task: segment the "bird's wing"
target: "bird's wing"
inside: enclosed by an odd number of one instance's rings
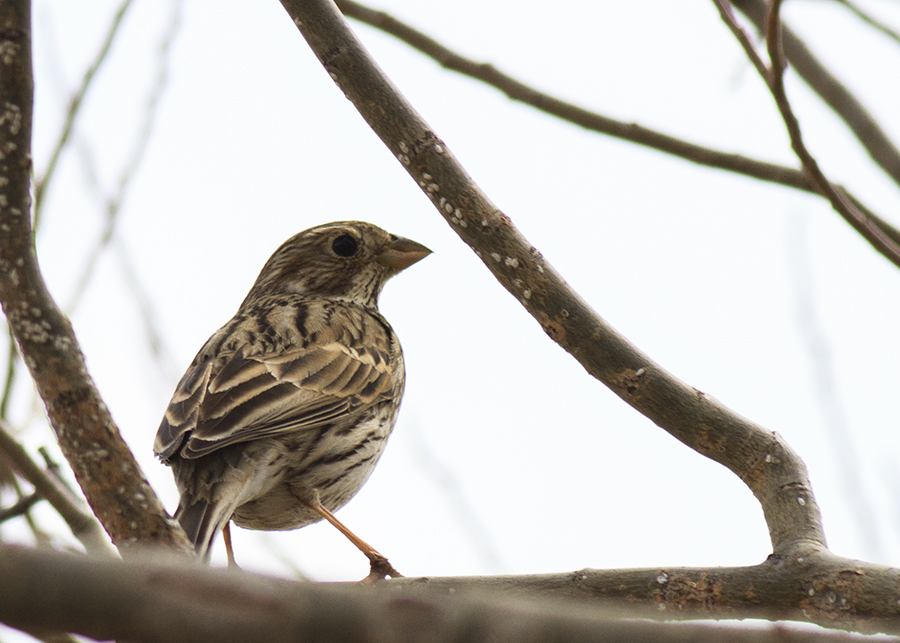
[[[393,386],[390,335],[380,323],[368,324],[363,320],[340,320],[340,316],[333,316],[326,327],[299,339],[293,347],[261,350],[251,342],[229,354],[215,354],[203,359],[204,350],[179,383],[158,431],[155,451],[165,461],[179,449],[181,457],[196,458],[231,444],[316,427],[361,413],[377,400],[392,395]]]

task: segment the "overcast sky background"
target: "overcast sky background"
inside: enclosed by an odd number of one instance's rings
[[[105,225],[102,198],[111,196],[135,146],[160,65],[159,47],[175,15],[179,16],[148,149],[125,197],[112,238],[72,319],[93,377],[142,467],[171,512],[178,503],[171,472],[152,457],[152,440],[175,383],[205,339],[231,317],[272,250],[297,231],[332,220],[363,219],[425,244],[435,253],[387,285],[380,307],[402,339],[408,370],[406,395],[396,430],[372,479],[338,517],[408,576],[552,572],[585,568],[747,565],[761,562],[771,550],[761,509],[746,487],[729,471],[686,448],[587,375],[498,284],[443,220],[328,77],[279,3],[226,0],[135,1],[87,98],[49,194],[38,240],[39,260],[52,293],[65,306]],[[808,465],[830,546],[838,554],[900,566],[900,437],[896,407],[900,348],[900,276],[819,198],[698,166],[577,128],[510,101],[494,89],[453,74],[386,35],[352,23],[377,61],[497,205],[600,314],[664,367],[743,415],[782,434]],[[578,105],[717,148],[796,166],[781,121],[762,83],[709,1],[558,2],[551,13],[538,3],[468,0],[449,3],[380,0],[377,5],[459,51]],[[835,1],[794,0],[784,6],[785,19],[878,118],[895,142],[900,140],[900,46],[856,19]],[[36,98],[34,157],[40,175],[59,132],[69,98],[97,50],[119,2],[36,0],[34,7]],[[809,146],[831,178],[846,185],[878,213],[900,226],[900,190],[879,172],[840,123],[790,71],[787,86]],[[236,556],[244,568],[291,576],[296,568],[318,580],[359,579],[368,563],[335,529],[321,523],[295,532],[268,534],[235,530]],[[30,449],[53,443],[26,381],[18,390],[13,417]],[[161,360],[151,357],[139,302],[145,296],[164,342]],[[859,2],[900,30],[900,3],[891,0]],[[28,541],[24,526],[4,525],[5,536]],[[57,524],[47,507],[36,513],[49,528]],[[218,540],[212,564],[224,564],[224,549]],[[874,522],[860,525],[860,506]],[[836,392],[820,394],[830,377]]]

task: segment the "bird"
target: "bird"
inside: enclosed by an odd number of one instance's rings
[[[369,558],[372,578],[400,575],[384,556],[354,534],[333,515],[357,493],[373,471],[397,419],[406,379],[403,355],[397,335],[378,309],[378,298],[387,280],[432,253],[425,245],[389,233],[374,224],[357,221],[340,221],[312,227],[288,239],[270,257],[234,316],[205,342],[180,380],[159,425],[153,452],[172,469],[181,498],[175,516],[194,545],[197,555],[208,562],[212,543],[219,531],[223,531],[230,566],[234,564],[229,522],[254,530],[292,530],[326,519],[335,526]]]

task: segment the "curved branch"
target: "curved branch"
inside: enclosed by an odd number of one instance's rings
[[[598,588],[594,572],[520,577],[392,580],[367,589],[354,585],[297,582],[185,565],[185,560],[156,562],[98,561],[85,557],[0,545],[0,621],[25,629],[73,631],[97,639],[200,643],[318,641],[426,641],[433,643],[460,641],[582,642],[727,640],[732,641],[839,641],[860,640],[845,634],[764,629],[723,629],[707,625],[656,623],[650,619],[697,618],[701,614],[733,619],[752,612],[769,619],[791,614],[807,621],[806,610],[828,625],[872,631],[897,632],[900,624],[895,610],[874,619],[849,607],[856,595],[865,595],[879,604],[897,599],[898,574],[877,573],[882,586],[873,580],[870,567],[855,567],[848,561],[842,573],[813,577],[787,592],[766,578],[766,571],[778,575],[777,563],[754,568],[713,570],[644,570],[605,572],[609,580],[621,583],[617,597],[651,594],[654,610],[636,609],[626,600],[613,600]],[[771,611],[734,609],[728,601],[750,603],[757,588],[784,594]],[[894,583],[880,599],[869,595]],[[547,601],[564,597],[578,597],[581,601]]]
[[[0,4],[0,191],[0,303],[45,405],[59,444],[92,508],[117,546],[121,547],[137,543],[161,543],[190,552],[188,541],[177,523],[168,517],[127,447],[85,368],[85,362],[68,319],[59,310],[46,288],[37,263],[30,217],[31,130],[33,95],[31,55],[30,8],[28,0],[6,0]]]
[[[430,37],[395,18],[386,12],[374,10],[353,0],[335,0],[338,6],[344,14],[394,36],[437,62],[444,67],[480,81],[501,91],[513,100],[519,101],[546,113],[589,130],[645,146],[704,166],[711,167],[817,194],[818,190],[800,170],[709,148],[632,123],[620,121],[582,108],[535,89],[485,63],[480,63],[460,55]],[[900,244],[900,230],[868,209],[843,187],[836,185],[860,210],[874,226],[895,243]]]
[[[594,376],[629,404],[685,444],[729,468],[745,482],[762,505],[775,553],[810,544],[825,547],[820,516],[803,463],[778,434],[761,428],[668,373],[613,329],[577,294],[476,185],[446,147],[373,62],[331,0],[281,0],[323,66],[460,237],[475,251],[495,277],[532,315],[551,338],[572,355]]]

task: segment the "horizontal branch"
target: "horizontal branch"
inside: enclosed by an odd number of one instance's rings
[[[768,431],[725,407],[712,397],[684,383],[658,365],[618,333],[579,296],[477,186],[444,144],[376,66],[330,0],[281,0],[286,9],[329,74],[458,235],[474,250],[499,282],[525,307],[551,338],[572,355],[596,378],[645,416],[690,447],[729,468],[747,484],[762,506],[775,553],[782,555],[797,547],[825,546],[820,517],[804,464],[777,433]]]
[[[634,620],[697,617],[697,608],[731,618],[740,613],[724,609],[716,591],[732,583],[718,577],[745,575],[746,570],[688,570],[615,572],[625,587],[641,592],[650,587],[664,609],[634,612],[621,601],[610,603],[592,588],[592,572],[540,577],[497,577],[490,579],[411,579],[379,583],[375,586],[299,582],[206,568],[185,559],[162,561],[100,561],[81,556],[0,545],[0,621],[19,629],[74,632],[94,638],[170,643],[315,641],[349,643],[381,641],[429,642],[476,641],[544,642],[673,641],[719,640],[725,635],[729,641],[856,641],[847,635],[777,629],[740,629]],[[868,570],[849,569],[843,577],[824,577],[792,593],[806,595],[810,610],[834,614],[834,624],[886,631],[896,631],[898,618],[870,619],[854,615],[844,601],[858,587],[869,587]],[[764,569],[754,567],[754,581],[767,588],[766,571],[777,574],[777,562]],[[896,599],[897,577],[882,579],[894,585],[883,601]],[[669,595],[694,595],[679,605]],[[550,600],[575,595],[579,601]],[[749,583],[747,594],[756,590]]]
[[[372,9],[353,0],[336,0],[337,7],[347,16],[374,27],[393,36],[431,58],[445,68],[478,80],[501,91],[511,99],[521,102],[560,119],[592,131],[651,148],[703,166],[719,169],[815,194],[820,193],[803,172],[797,169],[710,148],[665,134],[632,122],[621,121],[583,108],[536,89],[500,71],[490,64],[478,62],[463,56],[385,12]],[[861,201],[840,185],[835,185],[866,217],[868,221],[896,244],[900,244],[900,230],[864,206]]]

